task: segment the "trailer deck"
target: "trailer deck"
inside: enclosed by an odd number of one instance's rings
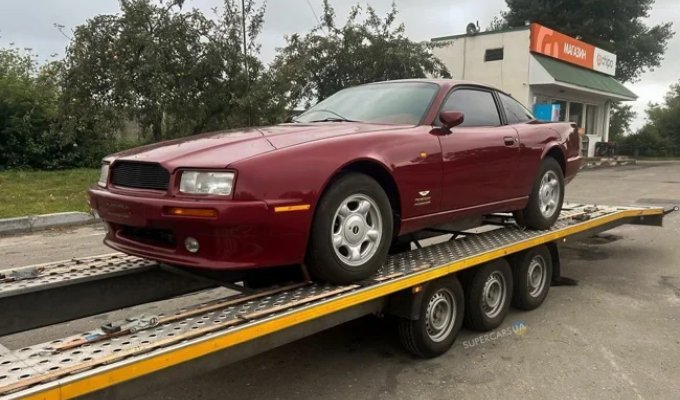
[[[252,292],[246,290],[158,315],[136,315],[131,311],[124,321],[117,321],[109,327],[94,326],[88,332],[10,351],[0,346],[0,396],[11,398],[64,399],[87,395],[98,397],[106,390],[110,396],[126,397],[141,393],[150,386],[216,368],[292,341],[355,318],[384,310],[390,296],[414,288],[438,278],[547,243],[560,243],[592,235],[626,223],[660,226],[665,215],[672,210],[655,207],[620,207],[581,205],[565,205],[559,220],[551,229],[543,231],[526,230],[516,226],[508,214],[489,217],[486,226],[450,238],[444,235],[438,243],[390,256],[380,272],[368,280],[349,285],[331,285],[308,282],[297,282]],[[155,262],[118,254],[34,266],[4,272],[0,279],[0,335],[22,331],[151,301],[160,301],[214,287],[218,283],[179,275]],[[55,298],[72,305],[72,311],[54,316]],[[95,287],[101,296],[82,297]],[[86,305],[74,306],[88,299],[101,299]]]

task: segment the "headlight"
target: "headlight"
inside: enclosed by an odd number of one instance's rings
[[[99,180],[98,181],[98,185],[102,187],[106,187],[107,186],[109,171],[110,164],[108,163],[103,163],[101,167]]]
[[[233,186],[234,173],[230,172],[218,172],[196,171],[184,171],[181,173],[180,186],[180,192],[190,194],[209,194],[227,196],[231,194]]]

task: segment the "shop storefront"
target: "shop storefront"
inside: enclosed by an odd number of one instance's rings
[[[480,32],[432,39],[442,44],[433,51],[448,67],[454,78],[477,81],[493,85],[507,92],[533,110],[538,119],[545,120],[574,122],[581,128],[588,145],[583,149],[590,156],[594,156],[596,143],[608,142],[610,110],[614,102],[635,100],[637,96],[613,78],[616,72],[616,55],[537,24],[501,32]]]

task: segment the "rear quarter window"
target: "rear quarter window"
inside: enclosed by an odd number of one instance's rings
[[[499,97],[501,101],[502,106],[505,113],[508,124],[512,124],[525,123],[534,120],[535,118],[532,113],[528,110],[520,103],[516,100],[509,96],[502,93],[498,92]]]

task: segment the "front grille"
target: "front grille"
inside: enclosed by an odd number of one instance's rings
[[[120,161],[113,164],[111,174],[111,183],[117,186],[143,189],[162,190],[168,190],[170,175],[168,171],[158,164],[154,163]]]

